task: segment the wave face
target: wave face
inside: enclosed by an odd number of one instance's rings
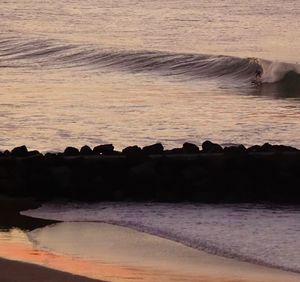
[[[23,214],[35,217],[65,221],[94,221],[110,223],[129,227],[176,241],[195,248],[215,254],[275,267],[293,271],[300,272],[300,243],[299,239],[300,231],[300,208],[254,206],[248,205],[198,205],[192,204],[138,203],[100,203],[98,204],[43,205],[40,209],[23,212]]]
[[[56,68],[85,67],[93,69],[106,69],[110,68],[114,70],[127,71],[134,73],[154,73],[166,76],[175,76],[186,77],[190,79],[212,78],[229,80],[237,84],[255,82],[255,72],[258,70],[262,71],[262,76],[261,81],[264,83],[273,83],[282,81],[286,84],[300,85],[300,66],[296,64],[290,64],[267,61],[254,58],[241,58],[235,57],[197,54],[176,53],[153,51],[99,50],[97,47],[61,43],[51,40],[28,40],[15,37],[0,39],[0,66],[5,67],[22,67],[43,68],[52,67]],[[293,79],[289,78],[292,71]]]

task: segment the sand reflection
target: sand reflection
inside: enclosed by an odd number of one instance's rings
[[[299,282],[299,274],[286,272],[279,270],[237,261],[208,254],[185,246],[181,244],[127,228],[101,223],[77,222],[63,222],[35,230],[31,232],[26,232],[16,229],[6,232],[0,232],[0,257],[32,263],[59,270],[92,278],[114,282],[135,281],[151,282],[156,281],[168,282],[175,281],[198,282],[242,282],[283,282]]]
[[[167,281],[204,281],[198,276],[186,273],[180,273],[176,271],[170,271],[156,270],[151,267],[147,268],[140,265],[122,265],[104,260],[105,256],[103,257],[103,261],[98,260],[92,255],[93,259],[82,258],[91,250],[86,249],[86,254],[82,254],[82,257],[75,255],[64,254],[58,250],[49,250],[45,247],[39,247],[39,243],[29,240],[27,233],[17,229],[14,229],[9,232],[0,232],[0,256],[9,259],[32,263],[59,270],[93,278],[111,281]],[[65,244],[66,248],[62,250],[66,253],[66,249],[76,248],[77,246],[70,244],[71,239],[68,243],[63,236],[59,239],[60,245]],[[58,228],[54,227],[50,227],[48,231],[52,229],[58,231],[66,228],[65,224],[59,224]],[[45,234],[42,228],[34,234],[43,233],[42,238]],[[71,224],[69,231],[73,233],[74,229]],[[48,239],[53,235],[50,231]],[[79,250],[81,244],[78,242]]]

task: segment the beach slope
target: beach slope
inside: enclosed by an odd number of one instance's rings
[[[89,279],[81,276],[73,275],[68,273],[50,269],[36,265],[20,262],[13,261],[0,258],[0,282],[40,282],[44,281],[51,282],[95,282],[100,280]]]

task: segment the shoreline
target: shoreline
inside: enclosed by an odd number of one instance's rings
[[[172,281],[182,275],[186,281],[213,282],[221,281],[228,282],[279,282],[283,281],[290,282],[296,282],[300,280],[300,275],[296,273],[240,261],[206,253],[186,246],[180,243],[141,232],[125,227],[104,224],[109,230],[113,230],[114,232],[105,237],[102,232],[98,233],[98,240],[106,242],[110,242],[114,240],[112,234],[120,234],[116,236],[117,240],[113,245],[120,241],[120,236],[126,236],[122,246],[117,246],[117,251],[113,252],[109,249],[103,251],[107,260],[104,264],[90,265],[86,262],[78,262],[78,270],[80,265],[87,269],[92,269],[99,268],[108,277],[114,273],[119,273],[118,275],[126,277],[129,282],[128,277],[135,277],[134,281],[138,281],[142,274],[149,278],[143,281],[153,281],[157,279],[161,279],[161,281]],[[32,263],[25,263],[8,259],[9,260],[0,258],[0,268],[7,269],[1,274],[4,281],[10,282],[17,281],[22,277],[21,281],[44,281],[41,279],[47,279],[47,281],[66,281],[83,282],[109,280],[104,277],[94,277],[100,280],[95,280],[81,276],[73,275],[74,273],[70,267],[66,272],[54,269],[60,268],[59,265],[48,268]],[[119,253],[125,246],[131,254],[136,249],[143,251],[147,247],[144,243],[138,247],[134,245],[139,239],[146,237],[146,243],[154,239],[155,245],[162,244],[158,249],[167,249],[166,253],[169,254],[164,261],[167,266],[166,270],[160,269],[160,264],[153,263],[152,259],[139,266],[126,263],[127,258],[123,256]],[[20,215],[20,217],[16,223],[10,224],[7,228],[17,227],[27,230],[38,230],[38,232],[54,229],[67,223],[48,220],[43,220]],[[11,219],[17,218],[15,213],[23,209],[38,207],[38,203],[33,199],[13,199],[4,197],[0,197],[0,203],[7,203],[0,206],[2,210],[8,207],[6,214],[10,211],[13,216]],[[187,262],[174,261],[174,257],[180,258],[181,254],[186,254],[192,260]],[[110,257],[118,260],[122,257],[124,260],[107,269]],[[174,246],[179,249],[177,255],[171,255]],[[121,279],[115,278],[110,281],[124,281]],[[24,220],[28,222],[26,224],[17,225]],[[181,272],[175,273],[181,266]],[[13,247],[19,248],[21,247],[13,244]],[[74,226],[79,223],[69,223]],[[67,261],[76,262],[69,258]],[[84,223],[88,225],[93,225],[93,223]],[[139,253],[135,256],[133,253],[134,258],[138,257]],[[69,241],[72,236],[67,236]],[[76,234],[75,230],[70,234]],[[150,245],[152,253],[153,248]],[[29,248],[26,252],[30,252]],[[62,258],[64,262],[66,258]],[[24,278],[27,274],[28,278]],[[41,229],[35,229],[41,227]]]
[[[21,211],[29,209],[34,209],[40,207],[40,203],[33,198],[25,197],[20,197],[15,198],[6,196],[0,194],[0,229],[4,230],[8,230],[12,228],[19,228],[23,230],[29,230],[29,231],[55,223],[60,221],[34,218],[30,217],[20,214]]]
[[[10,271],[12,279],[7,281],[15,281],[16,277],[12,270],[17,269],[22,273],[24,267],[29,265],[36,272],[44,277],[57,277],[62,280],[55,281],[64,281],[65,273],[72,273],[70,281],[111,281],[115,282],[130,281],[143,281],[147,282],[158,281],[171,282],[175,279],[190,282],[263,282],[297,282],[300,278],[299,274],[236,260],[208,254],[183,245],[179,243],[123,227],[96,223],[67,223],[63,222],[37,230],[34,238],[42,240],[39,244],[49,247],[49,260],[46,268],[39,266],[35,268],[37,262],[23,264],[15,261],[8,261],[11,267]],[[54,236],[62,234],[60,229],[66,237],[59,240],[66,240],[77,249],[84,247],[89,254],[91,245],[95,251],[99,251],[93,238],[85,238],[90,242],[87,246],[85,241],[81,242],[78,238],[72,236],[80,230],[89,230],[98,241],[102,242],[101,255],[105,259],[98,262],[94,260],[82,260],[77,255],[68,257],[68,246],[60,251],[66,255],[55,255],[57,248]],[[88,280],[76,275],[82,275],[96,280]],[[25,281],[35,281],[30,279]],[[55,269],[53,274],[52,269]]]
[[[52,202],[45,206],[45,209],[37,210],[37,212],[28,211],[25,215],[41,218],[60,219],[66,219],[65,223],[73,222],[76,223],[85,222],[99,224],[106,223],[117,227],[126,228],[139,232],[181,244],[187,247],[207,254],[256,265],[259,266],[282,271],[293,273],[300,275],[295,259],[294,262],[294,268],[289,264],[281,264],[276,261],[262,259],[264,254],[263,251],[260,255],[251,256],[250,253],[246,252],[239,253],[237,249],[221,248],[220,241],[216,240],[220,245],[206,245],[204,240],[199,242],[194,240],[189,237],[184,238],[178,229],[179,233],[176,233],[176,229],[173,228],[171,233],[169,229],[158,228],[158,225],[151,226],[145,225],[140,221],[136,222],[132,217],[125,217],[127,221],[124,222],[124,218],[121,214],[125,211],[114,214],[113,209],[111,212],[115,215],[111,218],[116,218],[120,215],[120,220],[110,218],[108,212],[105,213],[106,209],[110,210],[110,207],[115,205],[119,206],[123,204],[114,202],[100,204],[98,208],[100,211],[104,210],[104,214],[100,218],[86,217],[85,216],[77,218],[68,213],[68,209],[63,208],[64,204]],[[165,203],[131,203],[126,202],[124,206],[131,205],[146,206],[151,205],[159,212],[163,214],[165,210],[158,205]],[[285,207],[273,205],[268,206],[246,205],[247,209],[258,208],[265,208],[270,210],[285,209],[283,208],[291,209],[293,206],[285,206]],[[70,203],[70,209],[75,211],[80,208],[80,203]],[[146,214],[137,208],[134,213],[139,214],[149,220]],[[56,209],[56,204],[62,207],[62,210],[65,211],[65,217],[60,214],[60,208]],[[200,204],[198,208],[205,206],[215,207],[218,209],[219,205],[205,205]],[[242,209],[245,205],[233,205],[229,204],[228,206],[231,206]],[[197,204],[190,203],[186,203],[187,205],[198,206]],[[200,238],[205,238],[201,232],[199,234]],[[92,209],[96,211],[94,204],[91,204]],[[283,242],[288,238],[280,237]],[[169,227],[175,222],[169,221]],[[188,228],[184,225],[182,225],[183,230]],[[56,218],[54,210],[59,214]],[[200,217],[198,220],[200,222],[204,219]],[[87,203],[83,203],[83,206],[90,205]],[[220,207],[227,207],[227,205],[221,205]],[[173,217],[177,218],[173,211]],[[266,233],[266,236],[259,238],[268,238]],[[169,209],[172,210],[172,203]],[[212,240],[211,239],[208,235],[208,240]],[[178,204],[173,204],[177,207]],[[289,254],[292,255],[293,251]],[[52,204],[54,209],[52,210]]]

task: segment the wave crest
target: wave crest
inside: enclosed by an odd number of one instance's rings
[[[261,64],[263,70],[262,81],[265,83],[276,83],[281,82],[286,84],[288,83],[300,85],[300,65],[296,63],[296,64],[287,63],[270,61],[264,60],[260,60],[260,66]]]
[[[234,84],[256,82],[255,74],[258,69],[262,72],[261,82],[265,84],[282,82],[286,84],[291,84],[296,87],[300,87],[300,65],[268,61],[255,58],[242,58],[229,56],[198,54],[175,53],[156,51],[137,51],[115,50],[103,50],[92,46],[88,46],[69,44],[48,40],[37,39],[31,40],[14,37],[0,39],[0,66],[11,67],[52,67],[59,68],[82,67],[95,69],[108,68],[119,71],[126,71],[134,73],[155,73],[159,75],[172,76],[183,76],[189,79],[209,78],[227,80]]]

